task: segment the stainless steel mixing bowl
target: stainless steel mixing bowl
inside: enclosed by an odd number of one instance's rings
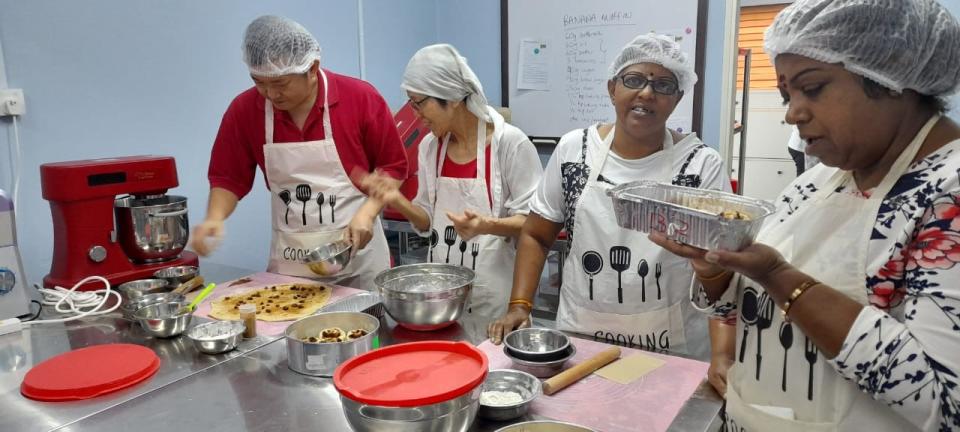
[[[447,401],[419,407],[388,407],[364,404],[352,400],[340,394],[340,399],[348,422],[354,431],[363,432],[383,431],[398,432],[466,432],[473,422],[479,410],[480,382],[477,387],[463,395]]]
[[[186,245],[189,234],[189,224],[187,212],[187,198],[182,196],[162,195],[157,197],[138,198],[133,196],[125,196],[115,200],[114,207],[117,226],[117,240],[128,257],[138,263],[146,263],[164,261],[178,257]]]
[[[383,299],[383,303],[388,313],[399,325],[413,330],[428,331],[439,329],[454,323],[462,314],[468,302],[475,278],[475,273],[470,269],[456,265],[433,263],[424,263],[399,266],[381,272],[374,280]]]
[[[242,339],[245,326],[242,321],[215,321],[197,325],[189,330],[186,335],[200,352],[208,354],[217,354],[230,351],[236,348],[239,343]]]
[[[182,266],[172,266],[161,269],[154,272],[154,277],[160,279],[166,280],[171,289],[175,288],[182,283],[189,281],[198,275],[198,268],[195,266],[184,265]]]
[[[570,344],[565,352],[564,356],[555,360],[539,362],[526,360],[518,358],[516,356],[509,347],[504,346],[504,354],[513,361],[513,368],[526,372],[538,378],[549,378],[561,372],[566,362],[576,355],[576,345]]]
[[[168,292],[149,294],[133,299],[128,298],[124,299],[120,309],[125,318],[134,319],[136,311],[146,306],[159,303],[178,302],[184,302],[186,298],[182,295],[175,294]]]
[[[307,266],[310,271],[319,276],[324,277],[335,276],[344,270],[351,260],[352,243],[346,240],[338,240],[312,249],[302,258],[302,263]]]
[[[134,314],[136,319],[145,332],[155,337],[164,338],[176,336],[180,335],[188,328],[192,318],[192,311],[187,312],[180,309],[188,306],[188,302],[185,301],[181,302],[170,302],[153,304],[139,309]]]
[[[568,336],[562,332],[554,329],[530,327],[515,330],[507,335],[504,339],[504,344],[511,349],[517,358],[530,361],[543,362],[559,359],[565,355],[565,350],[569,347],[570,343]]]
[[[510,420],[525,415],[532,401],[542,394],[542,386],[540,380],[529,373],[511,369],[497,369],[489,372],[482,386],[480,409],[478,414],[484,418],[499,421]],[[485,404],[483,393],[489,391],[512,392],[521,395],[522,401],[514,404],[503,405]]]
[[[168,285],[167,281],[163,279],[141,279],[123,283],[117,286],[117,290],[127,299],[133,300],[144,296],[150,294],[169,292],[172,289]]]

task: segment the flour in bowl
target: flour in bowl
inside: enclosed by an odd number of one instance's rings
[[[520,393],[509,391],[485,391],[481,393],[480,402],[482,405],[491,406],[509,406],[519,404],[523,402],[523,398]]]

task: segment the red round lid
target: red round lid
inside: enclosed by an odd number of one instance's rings
[[[21,393],[28,398],[44,401],[62,401],[88,399],[120,390],[132,386],[149,378],[159,369],[160,361],[156,354],[148,348],[131,344],[104,344],[80,349],[64,353],[48,359],[28,371],[21,385]]]
[[[467,342],[426,341],[393,345],[360,355],[341,364],[334,373],[334,384],[341,395],[358,402],[373,405],[393,407],[410,407],[427,405],[447,401],[463,395],[482,384],[488,370],[488,360],[484,353]]]

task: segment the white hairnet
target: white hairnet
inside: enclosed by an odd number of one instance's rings
[[[319,60],[321,50],[317,41],[302,25],[288,18],[268,15],[259,17],[249,24],[244,34],[243,51],[243,58],[248,67],[251,74],[261,76],[274,77],[284,75],[306,73],[315,61]]]
[[[417,51],[409,61],[404,72],[401,87],[405,90],[449,101],[459,101],[466,98],[466,106],[469,111],[484,121],[491,121],[487,113],[487,101],[479,79],[467,64],[466,58],[462,57],[453,46],[446,44],[437,44],[424,47]]]
[[[638,36],[622,48],[621,52],[612,63],[609,70],[611,77],[615,77],[626,68],[634,64],[647,63],[657,64],[671,71],[677,79],[680,89],[685,92],[691,90],[698,80],[693,64],[673,37],[651,33]]]
[[[925,95],[940,96],[957,92],[960,77],[960,27],[955,17],[934,0],[799,0],[783,10],[766,33],[765,50],[773,60],[779,54],[794,54],[831,64],[841,63],[848,71],[865,77],[898,92],[908,88]]]

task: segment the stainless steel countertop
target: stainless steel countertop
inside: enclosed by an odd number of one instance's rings
[[[287,368],[286,344],[279,338],[260,337],[242,342],[238,350],[215,356],[198,353],[186,338],[154,339],[147,336],[133,323],[113,314],[59,325],[44,325],[0,337],[0,427],[1,431],[125,431],[134,429],[138,432],[169,431],[350,431],[331,379],[300,375]],[[50,403],[39,402],[24,398],[19,391],[20,382],[32,366],[60,353],[92,345],[118,342],[134,343],[150,347],[161,357],[161,369],[149,380],[130,389],[86,401]],[[388,317],[383,320],[380,338],[382,345],[422,340],[462,340],[477,344],[485,339],[487,319],[467,316],[453,326],[434,332],[416,332],[397,327]],[[673,421],[670,431],[714,431],[720,426],[717,415],[722,401],[705,381]],[[471,431],[493,431],[510,423],[490,423],[478,418]],[[231,274],[209,280],[222,281],[246,275]],[[512,422],[534,419],[529,416]],[[538,326],[552,324],[538,321]]]

